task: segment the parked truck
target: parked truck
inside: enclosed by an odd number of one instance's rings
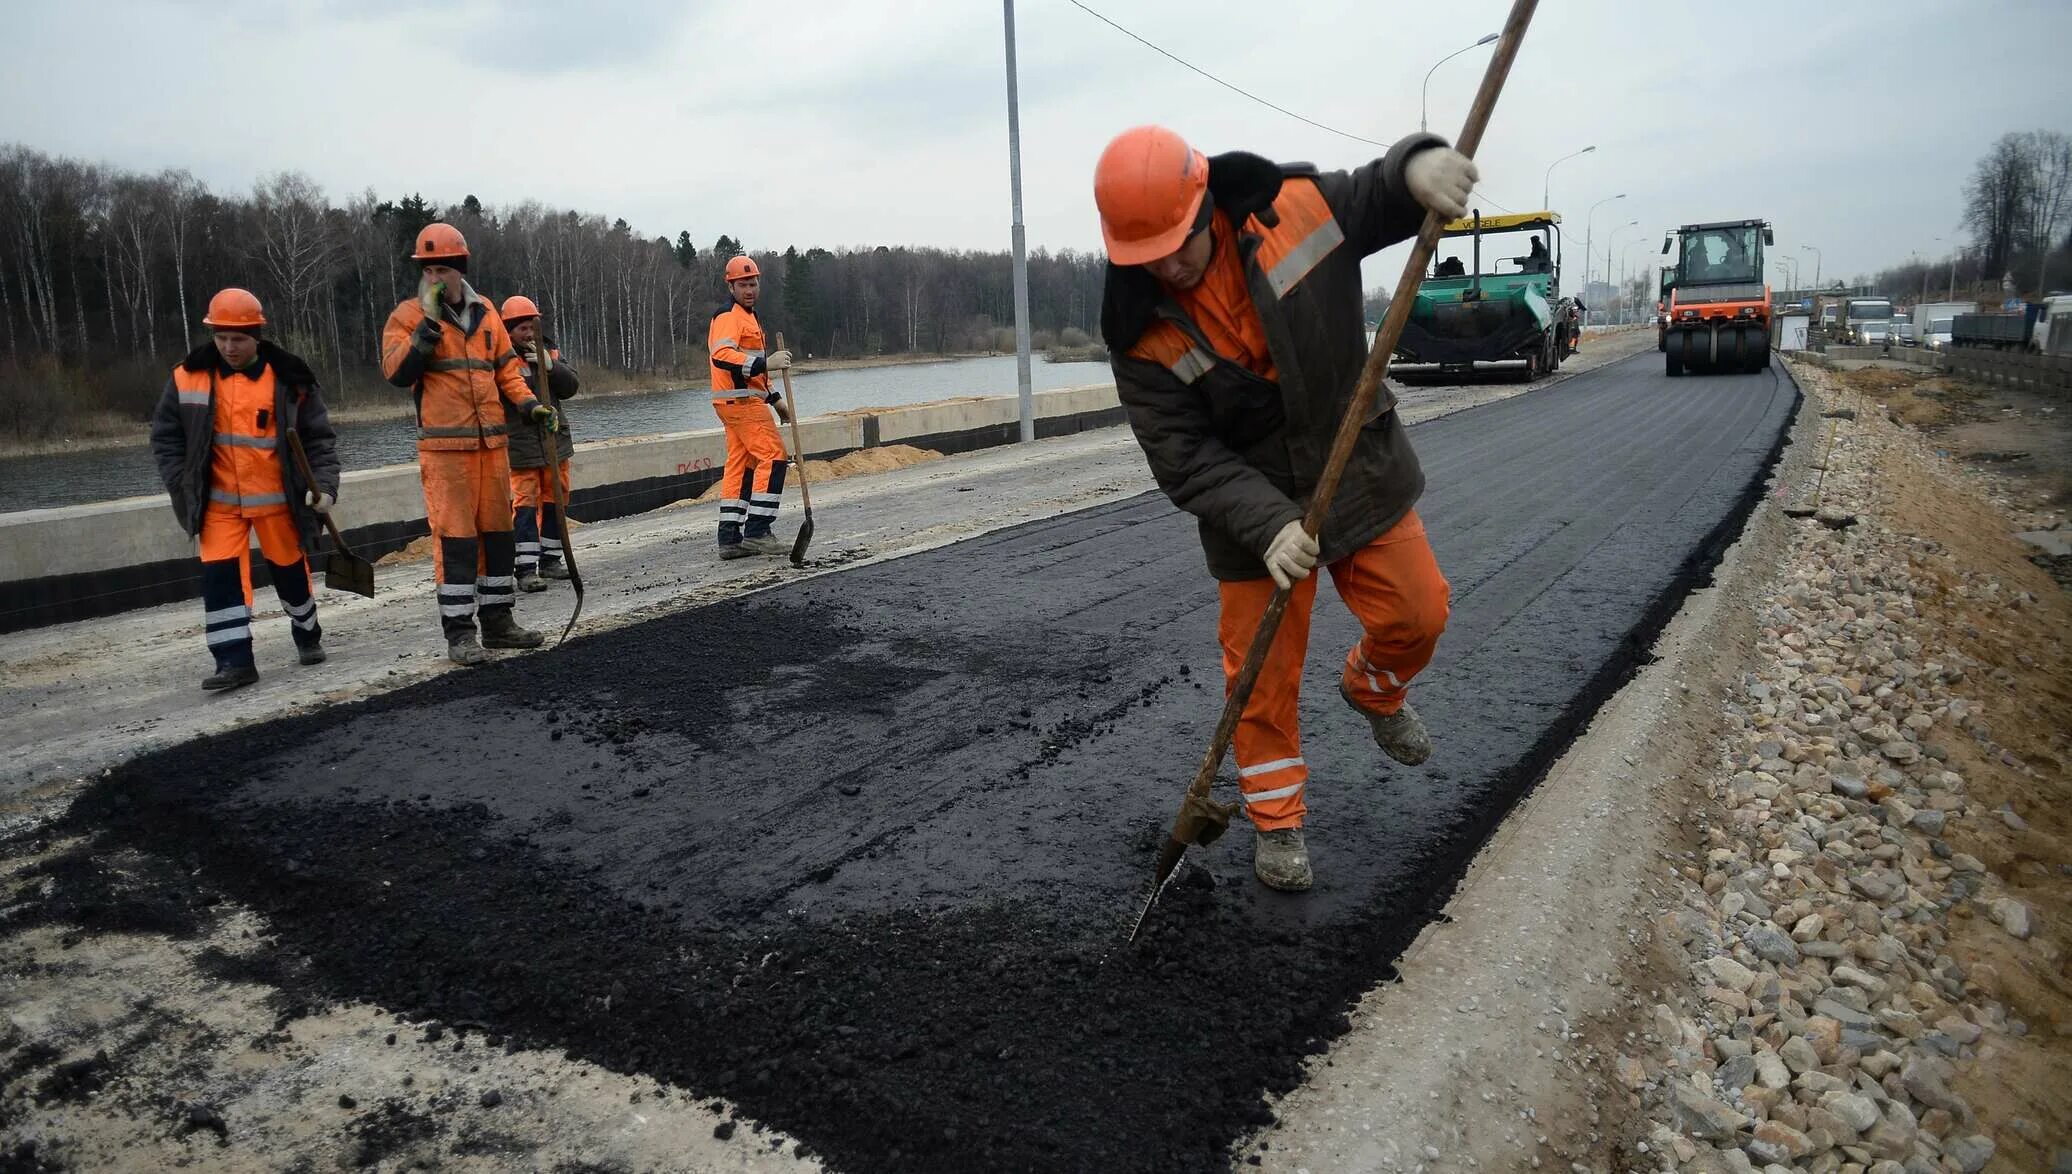
[[[2022,350],[2028,347],[2031,316],[2021,313],[1961,313],[1954,316],[1952,327],[1952,346],[2005,350]]]
[[[1834,340],[1847,344],[1872,346],[1885,344],[1894,313],[1892,304],[1889,298],[1871,296],[1844,298],[1834,325]]]
[[[1977,312],[1976,302],[1921,302],[1913,308],[1912,319],[1916,340],[1920,346],[1940,350],[1950,345],[1953,321],[1956,315]]]

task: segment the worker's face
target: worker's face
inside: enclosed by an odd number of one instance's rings
[[[259,339],[241,331],[217,330],[213,336],[215,345],[224,361],[232,369],[241,371],[252,363],[255,358]]]
[[[465,276],[460,270],[444,265],[434,263],[424,266],[424,277],[427,282],[440,284],[444,286],[442,297],[448,303],[459,304],[463,296]]]
[[[508,332],[513,343],[518,346],[532,345],[539,336],[539,320],[535,318],[528,318],[513,324],[507,324]]]
[[[744,308],[753,309],[759,297],[759,277],[747,277],[727,283],[735,301]]]
[[[1213,253],[1213,234],[1207,226],[1189,236],[1177,250],[1165,257],[1145,264],[1145,268],[1167,288],[1175,290],[1189,290],[1198,285],[1203,278]]]

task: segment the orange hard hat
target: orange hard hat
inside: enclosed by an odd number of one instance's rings
[[[541,313],[537,305],[528,297],[521,295],[515,295],[506,299],[500,307],[499,315],[506,324],[539,317]]]
[[[469,254],[467,243],[459,230],[444,222],[435,222],[425,226],[418,234],[416,250],[410,255],[412,259],[422,261],[439,261],[468,258]]]
[[[1094,188],[1109,259],[1118,265],[1136,265],[1158,260],[1176,251],[1192,232],[1207,190],[1208,164],[1205,156],[1192,148],[1175,132],[1163,127],[1147,125],[1129,129],[1116,136],[1102,153],[1096,169]]]
[[[231,287],[221,290],[211,298],[203,321],[205,325],[221,330],[241,330],[265,326],[266,321],[261,304],[255,295],[242,288]]]
[[[760,271],[755,262],[746,255],[739,255],[730,259],[725,267],[724,276],[725,281],[730,283],[737,280],[759,277]]]

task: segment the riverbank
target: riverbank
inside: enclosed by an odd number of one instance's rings
[[[149,440],[149,422],[104,411],[83,416],[69,425],[73,433],[65,437],[30,441],[0,436],[0,459],[43,456],[143,447]],[[595,367],[584,372],[583,400],[678,391],[699,384],[702,375],[630,373]],[[989,356],[982,352],[939,355],[886,355],[799,361],[793,369],[799,375],[908,366],[927,366]],[[385,401],[362,388],[343,403],[331,404],[330,415],[334,424],[355,424],[410,418],[412,402],[400,393]]]

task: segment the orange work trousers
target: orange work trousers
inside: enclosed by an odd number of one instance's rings
[[[1410,680],[1430,662],[1449,615],[1450,587],[1438,567],[1421,520],[1414,510],[1372,543],[1327,566],[1336,590],[1365,631],[1346,656],[1341,681],[1361,708],[1384,715],[1398,711],[1404,702]],[[1260,831],[1301,826],[1306,812],[1304,793],[1308,776],[1300,743],[1299,697],[1318,576],[1314,573],[1297,583],[1233,739],[1244,809]],[[1220,635],[1227,696],[1275,588],[1271,578],[1221,583]]]
[[[501,449],[419,451],[422,484],[432,538],[440,615],[450,637],[463,629],[472,630],[478,603],[481,608],[510,607],[515,597],[515,543],[508,454]]]
[[[787,463],[781,437],[772,409],[757,397],[715,399],[714,407],[725,429],[727,455],[721,478],[722,489],[718,541],[723,547],[737,544],[745,537],[769,536],[780,504]]]
[[[265,512],[250,512],[234,507],[212,506],[205,509],[199,540],[199,555],[204,564],[235,560],[239,563],[245,604],[249,609],[253,600],[249,554],[251,534],[257,533],[263,558],[274,566],[302,565],[307,579],[306,559],[300,545],[300,535],[292,516],[284,506]]]

